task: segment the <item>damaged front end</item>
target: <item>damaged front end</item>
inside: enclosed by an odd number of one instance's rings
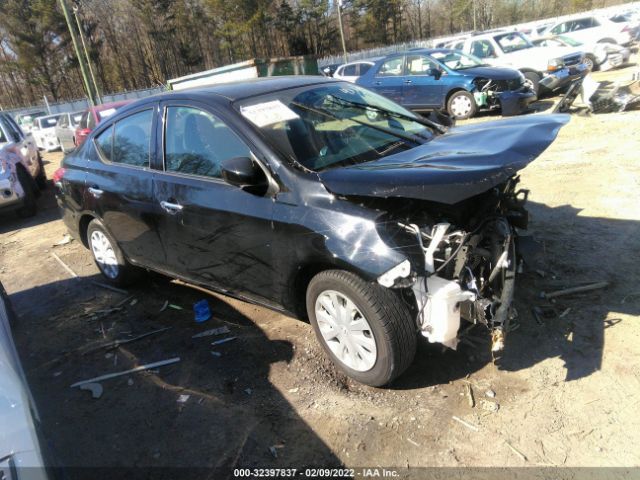
[[[509,79],[498,79],[478,78],[474,80],[475,90],[473,93],[476,104],[479,109],[490,111],[500,109],[503,116],[510,116],[520,114],[528,108],[529,104],[537,100],[537,96],[531,89],[526,86],[524,77],[521,74],[520,77]]]
[[[461,321],[484,325],[489,329],[492,340],[492,353],[495,359],[501,354],[507,329],[517,266],[515,243],[516,239],[516,228],[527,229],[528,217],[525,207],[528,191],[517,188],[519,177],[512,178],[487,192],[447,208],[423,202],[416,202],[387,214],[381,225],[387,240],[409,252],[411,260],[403,263],[381,276],[378,280],[384,286],[397,288],[410,287],[415,302],[416,324],[418,331],[431,342],[437,342],[453,349],[457,347]]]

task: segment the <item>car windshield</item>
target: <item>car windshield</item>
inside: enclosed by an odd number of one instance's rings
[[[462,70],[486,65],[479,58],[457,51],[449,51],[447,52],[435,52],[430,54],[431,57],[453,70]]]
[[[60,115],[54,115],[56,116],[52,116],[42,117],[37,120],[40,128],[48,128],[55,127],[60,117]]]
[[[79,125],[82,118],[84,112],[78,112],[70,114],[70,116],[71,122],[73,126],[77,126]]]
[[[503,51],[504,53],[508,53],[525,49],[530,48],[533,46],[523,35],[518,32],[512,32],[508,33],[494,36],[495,40]]]
[[[412,148],[428,141],[434,136],[434,131],[420,122],[414,114],[384,97],[354,85],[342,82],[297,88],[252,98],[237,105],[240,112],[247,120],[253,123],[274,147],[289,158],[309,169],[317,171],[342,165],[351,165],[369,161]]]

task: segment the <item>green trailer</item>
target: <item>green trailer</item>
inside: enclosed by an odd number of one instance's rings
[[[169,80],[168,85],[169,90],[180,90],[189,88],[263,77],[290,75],[320,75],[315,56],[306,55],[304,56],[278,57],[266,59],[254,59],[193,74]]]

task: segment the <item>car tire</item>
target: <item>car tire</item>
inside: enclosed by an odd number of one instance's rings
[[[22,206],[17,211],[17,215],[22,218],[28,218],[36,215],[37,211],[37,205],[36,201],[37,195],[37,189],[33,178],[22,168],[17,168],[17,177],[24,194]]]
[[[128,262],[125,258],[115,239],[110,234],[99,220],[95,219],[89,223],[87,230],[87,242],[97,267],[108,282],[115,286],[121,287],[129,285],[139,278],[141,270]]]
[[[537,96],[539,93],[539,83],[541,79],[540,75],[535,72],[524,72],[525,81],[525,85],[529,86],[529,87]]]
[[[597,71],[599,66],[598,65],[597,61],[594,55],[590,54],[586,54],[585,57],[584,62],[590,71]]]
[[[36,178],[36,183],[39,189],[39,190],[43,190],[47,188],[47,179],[45,169],[44,167],[42,158],[40,154],[38,154],[38,160],[39,170],[38,174]]]
[[[447,111],[450,116],[456,119],[461,120],[468,119],[475,115],[477,108],[474,96],[469,92],[461,90],[453,93],[449,98],[447,102]]]
[[[395,292],[375,283],[365,281],[355,274],[342,270],[326,270],[316,275],[311,281],[307,289],[306,305],[309,318],[318,340],[337,368],[358,382],[376,387],[388,384],[406,370],[413,360],[416,349],[416,327],[410,311]]]

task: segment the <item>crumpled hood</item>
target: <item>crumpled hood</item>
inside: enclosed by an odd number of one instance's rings
[[[484,192],[508,179],[536,158],[554,141],[560,128],[569,122],[569,115],[531,115],[451,128],[447,133],[436,137],[428,143],[404,152],[353,166],[339,167],[319,172],[319,176],[326,188],[334,194],[364,196],[413,198],[448,204],[453,204]]]

